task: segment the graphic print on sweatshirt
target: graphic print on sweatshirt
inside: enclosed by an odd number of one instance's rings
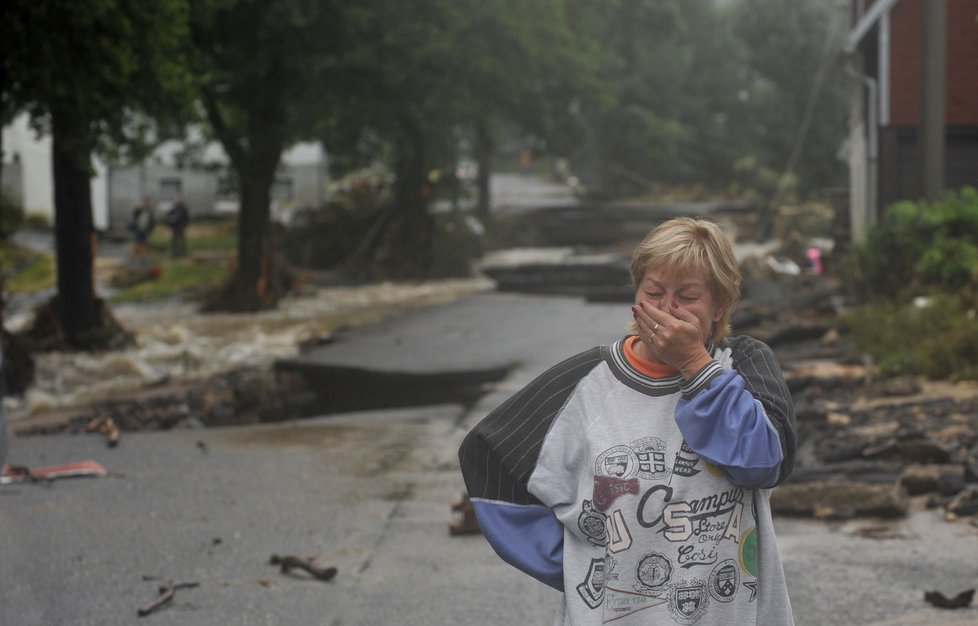
[[[603,623],[615,622],[658,607],[659,614],[685,626],[697,623],[713,606],[753,602],[756,598],[757,553],[752,491],[730,484],[719,470],[702,459],[682,440],[671,449],[668,442],[656,436],[646,436],[624,444],[609,446],[594,457],[592,498],[581,501],[577,523],[578,535],[596,549],[604,548],[604,558],[592,557],[575,589],[580,598],[591,610],[603,610]]]

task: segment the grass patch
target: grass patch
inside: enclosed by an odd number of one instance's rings
[[[7,241],[1,241],[0,246],[0,272],[4,279],[4,288],[7,293],[24,293],[36,291],[53,287],[55,283],[55,273],[53,255],[28,249]]]
[[[189,225],[186,234],[188,251],[232,251],[237,249],[237,227],[236,222],[202,222]],[[169,227],[158,225],[149,239],[150,247],[157,250],[166,251],[170,249],[171,237]]]
[[[120,291],[113,295],[111,299],[112,303],[136,303],[147,302],[175,297],[187,297],[217,287],[229,277],[229,267],[227,261],[204,261],[183,260],[160,262],[161,271],[158,278],[142,282]]]

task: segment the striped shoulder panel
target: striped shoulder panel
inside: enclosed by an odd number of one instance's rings
[[[459,451],[459,458],[469,497],[518,504],[539,504],[538,500],[528,492],[527,485],[550,427],[579,382],[604,361],[601,347],[595,347],[553,366],[489,414],[465,437]]]
[[[772,349],[765,343],[755,338],[747,336],[736,336],[724,339],[724,344],[730,348],[733,368],[741,375],[745,382],[745,389],[760,401],[768,418],[778,433],[784,456],[778,482],[784,482],[793,470],[797,444],[794,405],[779,363]]]

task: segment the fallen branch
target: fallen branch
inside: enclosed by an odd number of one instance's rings
[[[336,567],[320,568],[311,564],[306,560],[293,556],[281,556],[273,554],[270,559],[270,564],[280,566],[280,571],[284,574],[288,574],[291,570],[296,568],[304,570],[318,580],[328,581],[335,577],[338,571]]]
[[[176,583],[170,582],[165,585],[158,588],[160,594],[157,599],[144,607],[140,608],[137,612],[138,617],[143,617],[152,613],[173,599],[176,590],[184,588],[194,588],[199,586],[199,582],[184,582]]]

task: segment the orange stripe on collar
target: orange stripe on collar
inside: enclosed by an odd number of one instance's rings
[[[674,376],[678,373],[678,370],[668,365],[647,360],[642,358],[637,355],[634,349],[634,344],[640,340],[638,336],[634,335],[626,338],[623,345],[625,356],[631,366],[642,374],[651,378],[662,378]]]

